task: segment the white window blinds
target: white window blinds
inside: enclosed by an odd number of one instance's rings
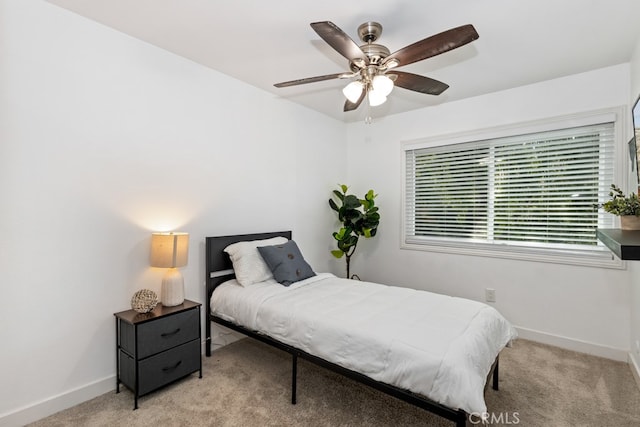
[[[607,195],[613,179],[614,153],[614,123],[600,124],[450,145],[406,150],[405,217],[405,242],[416,244],[452,244],[497,245],[515,248],[529,247],[584,251],[602,250],[596,238],[596,227],[613,227],[613,216],[594,209],[595,205]]]

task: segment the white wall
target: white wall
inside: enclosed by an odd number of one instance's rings
[[[379,194],[377,201],[381,208],[381,224],[376,238],[361,245],[354,259],[353,271],[368,279],[466,297],[483,301],[485,287],[495,288],[497,296],[496,308],[521,329],[522,336],[624,360],[629,347],[630,320],[629,287],[630,277],[628,271],[479,257],[400,249],[402,141],[452,134],[613,107],[627,106],[629,102],[629,68],[626,64],[501,92],[384,118],[370,125],[356,123],[349,125],[349,157],[363,160],[349,163],[349,182],[357,194],[372,188]],[[625,137],[622,149],[627,150]]]
[[[640,385],[640,262],[629,262],[632,273],[631,294],[631,324],[630,347],[631,362],[639,385]],[[633,107],[633,104],[640,95],[640,37],[636,44],[634,54],[631,60],[631,77],[630,106]]]
[[[204,302],[204,236],[292,229],[310,263],[320,271],[336,267],[329,254],[333,218],[326,202],[335,184],[347,175],[343,153],[346,142],[345,125],[76,15],[40,0],[0,0],[0,236],[0,270],[3,274],[0,340],[0,425],[21,424],[115,387],[114,312],[129,308],[132,293],[146,287],[158,292],[163,270],[148,267],[150,232],[160,230],[177,230],[191,233],[189,264],[183,270],[187,298]]]
[[[21,424],[115,387],[114,312],[128,308],[131,295],[142,287],[158,291],[162,271],[147,267],[150,231],[177,230],[191,233],[189,265],[182,269],[188,298],[204,302],[204,236],[291,228],[315,269],[341,271],[343,265],[327,256],[334,220],[325,203],[336,183],[348,183],[358,194],[374,187],[383,216],[379,237],[361,244],[352,267],[361,277],[479,299],[489,284],[497,290],[497,307],[518,326],[554,336],[569,337],[572,343],[583,341],[605,353],[629,349],[629,336],[640,337],[640,290],[629,291],[629,272],[400,250],[400,141],[490,127],[629,103],[629,67],[621,66],[382,119],[369,126],[358,123],[347,126],[39,0],[0,0],[0,235],[0,269],[3,273],[0,339],[4,346],[0,354],[0,425]],[[348,127],[349,171],[344,159]],[[632,93],[640,93],[640,81],[634,81]],[[630,316],[629,297],[633,297],[634,314]],[[638,52],[632,70],[638,75]]]

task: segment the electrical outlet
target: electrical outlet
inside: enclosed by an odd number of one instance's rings
[[[635,345],[636,343],[636,350],[637,354],[639,354],[640,356],[640,340],[636,340]]]
[[[495,302],[496,300],[496,296],[495,289],[490,288],[486,288],[485,293],[485,297],[487,302]]]

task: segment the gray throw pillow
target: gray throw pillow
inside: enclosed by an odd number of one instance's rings
[[[293,240],[289,240],[287,243],[270,246],[257,247],[258,251],[273,274],[275,280],[285,286],[288,286],[298,281],[314,276],[315,274],[310,266],[304,259],[297,245]]]

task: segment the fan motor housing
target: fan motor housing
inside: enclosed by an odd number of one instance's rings
[[[371,65],[376,65],[380,64],[381,60],[388,56],[390,52],[388,48],[382,45],[374,43],[380,36],[382,32],[382,25],[379,23],[370,21],[364,23],[359,26],[357,32],[360,39],[364,44],[360,46],[361,50],[365,53]],[[352,72],[357,72],[362,68],[362,64],[359,66],[350,61],[349,66]]]
[[[370,65],[379,65],[382,60],[387,57],[390,53],[389,49],[382,45],[376,44],[371,43],[360,46],[360,47],[364,54],[368,57]],[[356,72],[362,68],[351,62],[349,64],[351,71]]]

